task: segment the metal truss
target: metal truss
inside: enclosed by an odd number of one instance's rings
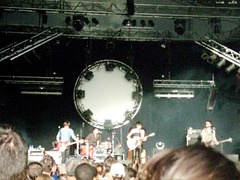
[[[73,14],[78,13],[86,15],[127,15],[127,10],[126,3],[100,2],[68,0],[21,0],[17,1],[13,0],[1,0],[0,5],[0,9],[11,11],[16,11],[16,10],[29,12],[34,11],[45,11],[55,13],[62,13]],[[145,4],[135,3],[135,13],[133,17],[168,18],[211,18],[234,19],[238,19],[240,14],[240,8],[236,7],[217,7],[190,5],[183,5],[175,4],[177,5],[161,4]],[[175,0],[175,2],[179,3],[179,1]]]
[[[46,30],[28,39],[16,44],[12,44],[2,49],[0,49],[0,62],[5,60],[8,59],[13,60],[19,57],[36,48],[62,35],[62,33],[58,33],[54,28],[50,28],[52,29]]]
[[[201,80],[154,80],[153,83],[153,87],[156,88],[184,88],[188,89],[193,88],[210,88],[215,87],[215,82],[212,80],[207,81]]]
[[[7,84],[25,85],[62,85],[64,82],[63,77],[48,77],[30,76],[0,76],[0,82],[3,82]]]
[[[20,86],[19,87],[21,94],[25,94],[44,95],[62,95],[63,89],[62,84],[63,86],[64,81],[63,77],[48,77],[30,76],[0,76],[0,82],[2,82],[6,84],[12,84],[18,86]]]
[[[211,39],[207,37],[205,37],[205,41],[195,41],[195,43],[201,46],[222,58],[225,59],[235,65],[239,67],[240,67],[240,54],[237,52],[219,43],[214,40]]]
[[[85,28],[80,31],[81,32],[77,32],[71,27],[65,28],[67,27],[54,27],[58,32],[62,32],[62,36],[64,36],[77,39],[112,39],[124,41],[160,41],[164,39],[165,40],[183,40],[196,41],[202,39],[202,36],[196,32],[195,33],[187,32],[186,32],[180,37],[172,32],[173,31],[166,30],[162,30],[147,28],[124,28],[115,30],[110,28],[104,29],[106,28]],[[4,33],[9,33],[28,34],[32,34],[32,35],[36,34],[41,30],[45,30],[36,26],[11,25],[2,25],[4,26],[0,26],[0,31]],[[222,39],[226,39],[227,35],[226,34],[221,37]]]

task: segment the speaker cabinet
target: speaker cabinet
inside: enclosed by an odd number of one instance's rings
[[[45,155],[49,155],[52,156],[56,163],[57,164],[61,164],[61,158],[62,160],[61,153],[61,152],[54,150],[48,150],[50,151],[45,151]]]
[[[142,149],[141,158],[141,162],[142,164],[146,163],[147,159],[147,154],[145,149]],[[132,151],[128,150],[128,160],[132,160]],[[137,159],[136,158],[136,160],[137,160]]]
[[[240,162],[239,161],[239,155],[237,154],[226,154],[225,156],[230,160],[236,163]]]

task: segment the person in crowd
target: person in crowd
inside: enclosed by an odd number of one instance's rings
[[[134,169],[130,167],[127,168],[129,179],[130,180],[136,180],[137,176],[137,171]]]
[[[102,178],[103,178],[103,170],[104,172],[103,164],[97,164],[96,166],[95,164],[96,174],[96,179],[98,180]]]
[[[131,129],[127,136],[127,144],[129,149],[132,150],[132,163],[135,164],[136,164],[136,160],[138,157],[139,164],[141,164],[141,160],[142,146],[142,142],[147,140],[147,138],[145,136],[145,131],[142,126],[142,124],[141,122],[137,122],[136,125],[136,127]]]
[[[41,163],[37,162],[33,162],[29,163],[26,171],[28,179],[29,180],[35,180],[42,172],[43,171],[43,167],[42,167]]]
[[[54,161],[52,157],[48,155],[45,155],[41,161],[40,162],[43,168],[42,174],[45,174],[49,176],[50,178],[52,173],[53,163]]]
[[[58,167],[54,159],[53,160],[53,166],[51,172],[51,176],[54,180],[58,180],[58,176],[59,170],[58,172]]]
[[[5,124],[1,124],[0,127],[0,161],[1,159],[0,168],[0,179],[3,180],[25,180],[27,179],[26,172],[27,165],[28,151],[28,146],[25,140],[21,134],[21,133],[17,132],[14,127]]]
[[[68,180],[68,176],[65,174],[60,174],[58,178],[58,180]]]
[[[113,178],[113,180],[124,180],[125,174],[125,169],[122,163],[114,163],[116,164],[112,164],[110,171],[110,173]]]
[[[150,159],[144,166],[143,177],[142,179],[149,180],[161,180],[166,179],[177,180],[181,179],[188,180],[198,179],[209,180],[235,180],[240,179],[240,174],[238,165],[233,162],[227,158],[221,153],[214,150],[210,147],[207,147],[201,144],[196,144],[187,146],[175,149],[167,150],[157,154]]]
[[[71,142],[71,138],[75,140],[76,141],[78,141],[77,137],[75,136],[74,132],[70,127],[70,121],[65,121],[63,125],[64,127],[59,130],[57,135],[56,137],[57,143],[58,141],[57,148],[62,154],[62,163],[65,163],[67,158],[68,158],[70,154],[70,150],[69,143]]]
[[[216,133],[215,129],[211,128],[212,124],[213,123],[209,120],[208,119],[205,123],[205,127],[206,128],[202,129],[201,134],[201,138],[202,138],[201,140],[203,144],[207,147],[214,146],[214,145],[218,145],[219,143],[216,137]]]
[[[74,158],[70,158],[66,161],[65,165],[66,173],[68,177],[68,180],[73,180],[77,179],[75,177],[75,171],[76,167],[80,164],[80,160],[77,159],[73,157]]]
[[[110,171],[112,164],[118,163],[117,162],[116,158],[109,156],[104,160],[103,164],[104,168],[103,179],[108,179],[112,180],[113,179],[111,173],[110,175]]]
[[[96,171],[95,168],[88,163],[83,163],[79,165],[75,168],[75,174],[76,180],[93,180],[96,175]]]
[[[38,180],[52,180],[52,179],[49,175],[45,174],[41,174],[35,179]]]

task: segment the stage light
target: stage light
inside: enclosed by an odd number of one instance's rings
[[[109,130],[113,128],[113,125],[112,120],[105,120],[103,125],[105,129],[108,129]]]
[[[134,77],[133,76],[133,72],[127,72],[124,77],[129,81],[133,79]]]
[[[154,27],[155,25],[153,21],[151,20],[149,20],[148,23],[149,27]]]
[[[139,91],[136,91],[132,92],[132,98],[135,99],[140,99],[141,97],[141,95]]]
[[[84,17],[81,15],[74,15],[73,18],[73,26],[76,30],[77,31],[81,31],[83,29],[84,25]]]
[[[232,64],[226,68],[225,71],[228,73],[235,69],[236,67],[236,65],[234,64]]]
[[[140,23],[142,27],[145,27],[146,25],[145,21],[143,20],[141,20]]]
[[[71,17],[69,16],[68,15],[65,19],[66,24],[67,24],[68,26],[71,21]]]
[[[85,80],[86,78],[89,82],[94,76],[92,71],[87,71],[85,75],[84,74]]]
[[[186,24],[186,20],[180,19],[178,19],[174,21],[175,26],[174,27],[175,32],[179,35],[183,35],[186,29],[186,25],[184,24]]]
[[[217,64],[216,67],[220,69],[220,68],[226,64],[226,60],[224,58],[220,58],[220,60]]]
[[[209,59],[209,56],[205,51],[201,56],[202,59],[204,60]]]
[[[207,110],[213,110],[214,109],[216,97],[217,91],[217,89],[215,88],[210,90],[210,94],[208,100],[207,106]]]
[[[82,115],[85,120],[90,121],[93,114],[91,110],[87,109],[88,110],[84,111]]]
[[[85,97],[85,91],[83,90],[77,90],[76,93],[77,98],[81,99]]]
[[[113,64],[105,64],[105,67],[106,71],[113,71],[113,70],[116,66]]]
[[[136,26],[136,20],[132,20],[132,26]]]
[[[180,89],[158,89],[153,93],[155,93],[155,97],[160,98],[186,98],[191,99],[189,98],[194,98],[194,91],[190,90]]]
[[[130,26],[131,24],[130,20],[126,19],[122,22],[123,27],[124,26]]]
[[[90,22],[88,18],[86,17],[84,17],[84,20],[85,24],[89,24]]]
[[[136,26],[136,20],[133,20],[125,19],[122,23],[123,26],[129,26],[127,27],[132,26]]]
[[[96,18],[92,18],[92,24],[93,26],[97,26],[99,23],[99,22]]]

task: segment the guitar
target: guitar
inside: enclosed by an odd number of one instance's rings
[[[229,138],[224,140],[218,141],[219,144],[218,145],[222,143],[228,142],[232,142],[233,139],[231,138]],[[218,144],[214,143],[211,143],[210,141],[209,145],[212,146],[216,146]]]
[[[78,143],[83,144],[84,142],[84,140],[80,139],[82,140],[77,141],[79,142],[76,141],[71,143],[67,142],[58,142],[57,145],[57,151],[62,152],[64,152],[68,146]]]
[[[128,146],[129,150],[133,150],[137,147],[142,144],[142,140],[140,139],[129,138],[127,141],[127,148]],[[156,135],[154,134],[156,133],[152,133],[144,137],[145,138],[151,137]]]

